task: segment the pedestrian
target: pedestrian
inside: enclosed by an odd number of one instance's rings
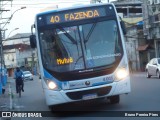
[[[14,75],[16,86],[16,91],[18,94],[18,85],[22,85],[22,92],[24,92],[24,88],[23,75],[24,77],[22,70],[21,71],[19,67],[17,67],[15,71]]]

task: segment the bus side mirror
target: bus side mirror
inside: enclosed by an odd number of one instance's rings
[[[30,44],[31,48],[36,48],[36,36],[34,35],[30,35]]]
[[[126,28],[124,21],[120,21],[121,27],[124,35],[128,34],[127,33]]]

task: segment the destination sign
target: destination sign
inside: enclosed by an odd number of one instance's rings
[[[51,16],[51,14],[47,16],[46,15],[47,24],[54,24],[66,22],[75,21],[79,20],[88,19],[100,17],[106,16],[106,13],[104,7],[95,7],[97,8],[92,8],[82,9],[74,10],[66,12],[65,10],[65,12],[53,13]]]

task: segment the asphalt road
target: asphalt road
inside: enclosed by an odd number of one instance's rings
[[[101,111],[115,111],[111,114],[118,114],[118,111],[143,111],[160,111],[160,79],[159,79],[155,77],[150,78],[146,78],[144,73],[139,73],[135,74],[131,74],[131,88],[132,92],[127,95],[121,95],[120,99],[121,99],[119,104],[113,105],[112,105],[105,101],[101,101],[97,102],[96,101],[88,102],[83,102],[71,104],[66,104],[61,108],[65,111],[83,111],[76,114],[71,112],[69,113],[69,117],[61,117],[51,112],[47,112],[56,117],[54,119],[63,119],[67,120],[76,119],[81,119],[80,117],[84,117],[83,119],[88,119],[88,117],[92,117],[93,120],[96,119],[106,119],[105,113],[107,114],[107,112],[104,113],[100,112],[93,112],[94,110]],[[22,97],[20,99],[18,96],[15,92],[15,88],[13,86],[12,89],[13,93],[15,94],[13,100],[13,111],[50,111],[48,107],[46,106],[43,91],[42,89],[41,82],[38,78],[39,77],[35,77],[33,81],[25,81],[24,93],[22,93]],[[128,117],[124,118],[118,118],[118,119],[124,119],[128,120]],[[129,117],[129,119],[136,119],[133,117]],[[117,119],[117,116],[116,118],[111,117],[110,119]],[[154,119],[159,119],[156,117],[154,117]],[[25,118],[30,120],[32,118]],[[54,118],[46,118],[48,119],[52,119]],[[88,112],[83,112],[85,111],[90,111]],[[146,119],[148,118],[142,117]]]

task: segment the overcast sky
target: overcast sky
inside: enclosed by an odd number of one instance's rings
[[[14,13],[13,17],[10,22],[10,23],[5,26],[5,28],[3,28],[3,25],[0,27],[4,29],[9,29],[7,30],[5,36],[7,37],[5,38],[10,37],[18,33],[30,33],[31,31],[31,25],[34,23],[35,15],[41,11],[42,10],[48,7],[52,7],[53,6],[58,5],[59,8],[72,6],[74,4],[89,4],[90,2],[90,0],[13,0],[12,5],[12,7],[10,2],[5,2],[2,4],[6,4],[2,7],[6,9],[11,9],[11,12],[4,12],[2,15],[3,18],[8,17],[9,17]],[[27,8],[25,9],[19,10],[16,12],[14,12],[24,6]],[[11,31],[15,29],[15,28],[19,28],[19,29],[12,32]],[[111,1],[113,0],[109,0]],[[9,33],[11,32],[11,34]]]

